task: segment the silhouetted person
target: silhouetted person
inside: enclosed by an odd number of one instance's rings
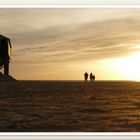
[[[84,75],[85,81],[87,81],[88,77],[88,73],[86,72]]]
[[[94,80],[93,79],[93,75],[94,74],[90,73],[90,81]]]
[[[95,81],[95,75],[93,75],[92,78],[93,81]]]

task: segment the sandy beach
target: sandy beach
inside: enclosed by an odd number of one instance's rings
[[[128,81],[121,82],[117,82],[98,81],[94,82],[74,81],[16,81],[12,82],[0,82],[0,131],[3,132],[140,132],[140,82],[126,82]]]

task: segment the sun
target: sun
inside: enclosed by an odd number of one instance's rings
[[[114,67],[116,72],[119,72],[122,76],[123,77],[124,75],[124,78],[128,79],[126,80],[131,80],[140,81],[140,52],[136,52],[138,53],[135,53],[129,56],[125,57],[118,58],[114,60],[112,66]]]

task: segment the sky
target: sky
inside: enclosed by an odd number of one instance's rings
[[[140,80],[140,31],[140,9],[114,8],[62,8],[22,8],[12,9],[0,8],[0,34],[7,36],[11,39],[12,47],[12,53],[10,65],[10,75],[20,80],[83,80],[83,76],[85,72],[91,73],[95,74],[97,80]]]

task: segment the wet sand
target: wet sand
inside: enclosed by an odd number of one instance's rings
[[[94,82],[74,81],[20,81],[16,82],[0,82],[0,131],[3,132],[140,132],[140,82],[126,82],[128,81],[121,82],[117,82],[98,81]]]

